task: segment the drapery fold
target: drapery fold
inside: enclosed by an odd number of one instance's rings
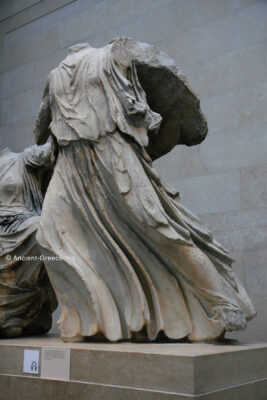
[[[48,272],[63,310],[59,324],[63,340],[75,340],[100,333],[113,341],[131,338],[134,333],[146,328],[149,340],[155,340],[161,330],[168,338],[178,339],[187,337],[191,339],[214,338],[221,334],[234,315],[240,315],[240,321],[245,324],[244,314],[248,319],[253,314],[253,308],[246,294],[231,271],[231,259],[226,251],[214,242],[212,236],[189,211],[185,210],[174,193],[169,194],[153,170],[148,156],[140,146],[121,133],[117,132],[102,139],[96,145],[85,141],[76,141],[60,148],[57,162],[50,186],[58,189],[48,191],[45,201],[37,239],[47,255],[55,255],[62,259],[57,262],[46,262]],[[202,247],[203,257],[210,258],[209,268],[201,271],[201,258],[198,267],[200,272],[188,271],[188,266],[183,264],[183,247],[193,251]],[[201,328],[194,324],[194,313],[202,316]]]
[[[58,257],[57,261],[46,259],[47,270],[62,309],[59,324],[62,340],[71,341],[101,334],[112,341],[132,338],[137,332],[145,331],[149,340],[155,340],[161,332],[171,339],[207,340],[217,338],[227,330],[244,329],[248,320],[255,316],[255,311],[245,290],[235,277],[231,266],[232,260],[227,251],[214,240],[211,233],[182,205],[177,194],[163,184],[152,167],[151,160],[145,149],[149,141],[149,133],[157,134],[162,118],[159,114],[151,110],[137,75],[136,66],[128,47],[140,45],[142,55],[139,66],[146,61],[146,48],[148,52],[149,70],[157,74],[157,69],[164,68],[170,72],[174,66],[167,61],[161,65],[158,58],[167,59],[152,46],[141,44],[129,39],[117,39],[103,48],[96,49],[87,44],[78,45],[71,48],[68,55],[49,75],[34,130],[37,143],[43,143],[48,137],[50,129],[57,148],[55,169],[45,197],[37,239],[46,255]],[[176,121],[177,133],[176,142],[186,143],[184,135],[191,135],[190,143],[199,143],[205,136],[207,131],[205,122],[199,108],[199,102],[187,86],[181,84],[174,87],[184,95],[175,97],[194,103],[192,108],[176,103],[182,123]],[[190,132],[190,112],[199,124],[194,132]],[[189,110],[189,118],[184,120],[182,114]],[[149,88],[148,76],[146,82]]]

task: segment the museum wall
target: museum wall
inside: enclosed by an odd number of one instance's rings
[[[21,151],[24,147],[33,143],[32,129],[34,118],[40,104],[42,89],[46,76],[65,56],[70,45],[87,40],[93,46],[102,46],[116,36],[131,36],[138,40],[156,44],[176,61],[186,75],[190,84],[200,97],[202,108],[208,119],[209,133],[203,144],[190,148],[181,146],[156,162],[155,166],[164,180],[179,191],[183,202],[190,210],[197,214],[214,233],[215,237],[229,250],[236,260],[233,268],[246,287],[258,311],[258,317],[250,323],[246,331],[227,336],[254,341],[267,341],[267,133],[266,129],[267,111],[267,59],[267,1],[253,0],[37,0],[0,0],[0,41],[1,93],[0,147],[9,146],[12,151]]]

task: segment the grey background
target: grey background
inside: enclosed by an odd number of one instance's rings
[[[88,40],[92,46],[102,46],[115,36],[131,36],[138,40],[156,44],[176,61],[188,78],[190,84],[200,95],[202,108],[208,119],[209,135],[201,145],[190,148],[181,146],[156,162],[155,166],[164,180],[180,191],[182,201],[190,210],[199,215],[207,226],[212,229],[217,240],[227,247],[236,260],[233,268],[246,287],[258,311],[258,317],[249,324],[245,332],[229,334],[227,336],[246,340],[267,341],[267,143],[266,121],[267,99],[266,93],[267,81],[267,1],[247,0],[30,0],[0,0],[0,66],[1,76],[0,105],[1,111],[0,130],[0,148],[7,146],[14,151],[20,151],[28,145],[33,144],[32,130],[34,118],[40,102],[43,84],[46,76],[65,56],[70,45]]]

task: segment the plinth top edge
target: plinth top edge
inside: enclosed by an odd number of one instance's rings
[[[250,343],[234,341],[231,341],[223,343],[142,343],[122,342],[118,343],[100,342],[63,343],[58,335],[44,335],[36,337],[27,337],[11,339],[0,339],[0,347],[13,346],[28,348],[59,347],[70,348],[74,350],[97,351],[117,352],[136,353],[144,353],[160,355],[194,357],[211,355],[243,351],[248,351],[260,349],[267,349],[267,343]]]

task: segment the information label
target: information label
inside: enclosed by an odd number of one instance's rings
[[[37,374],[39,373],[39,350],[24,349],[24,353],[23,370],[24,373]]]
[[[70,348],[43,347],[41,355],[41,378],[46,378],[64,380],[70,380]]]

